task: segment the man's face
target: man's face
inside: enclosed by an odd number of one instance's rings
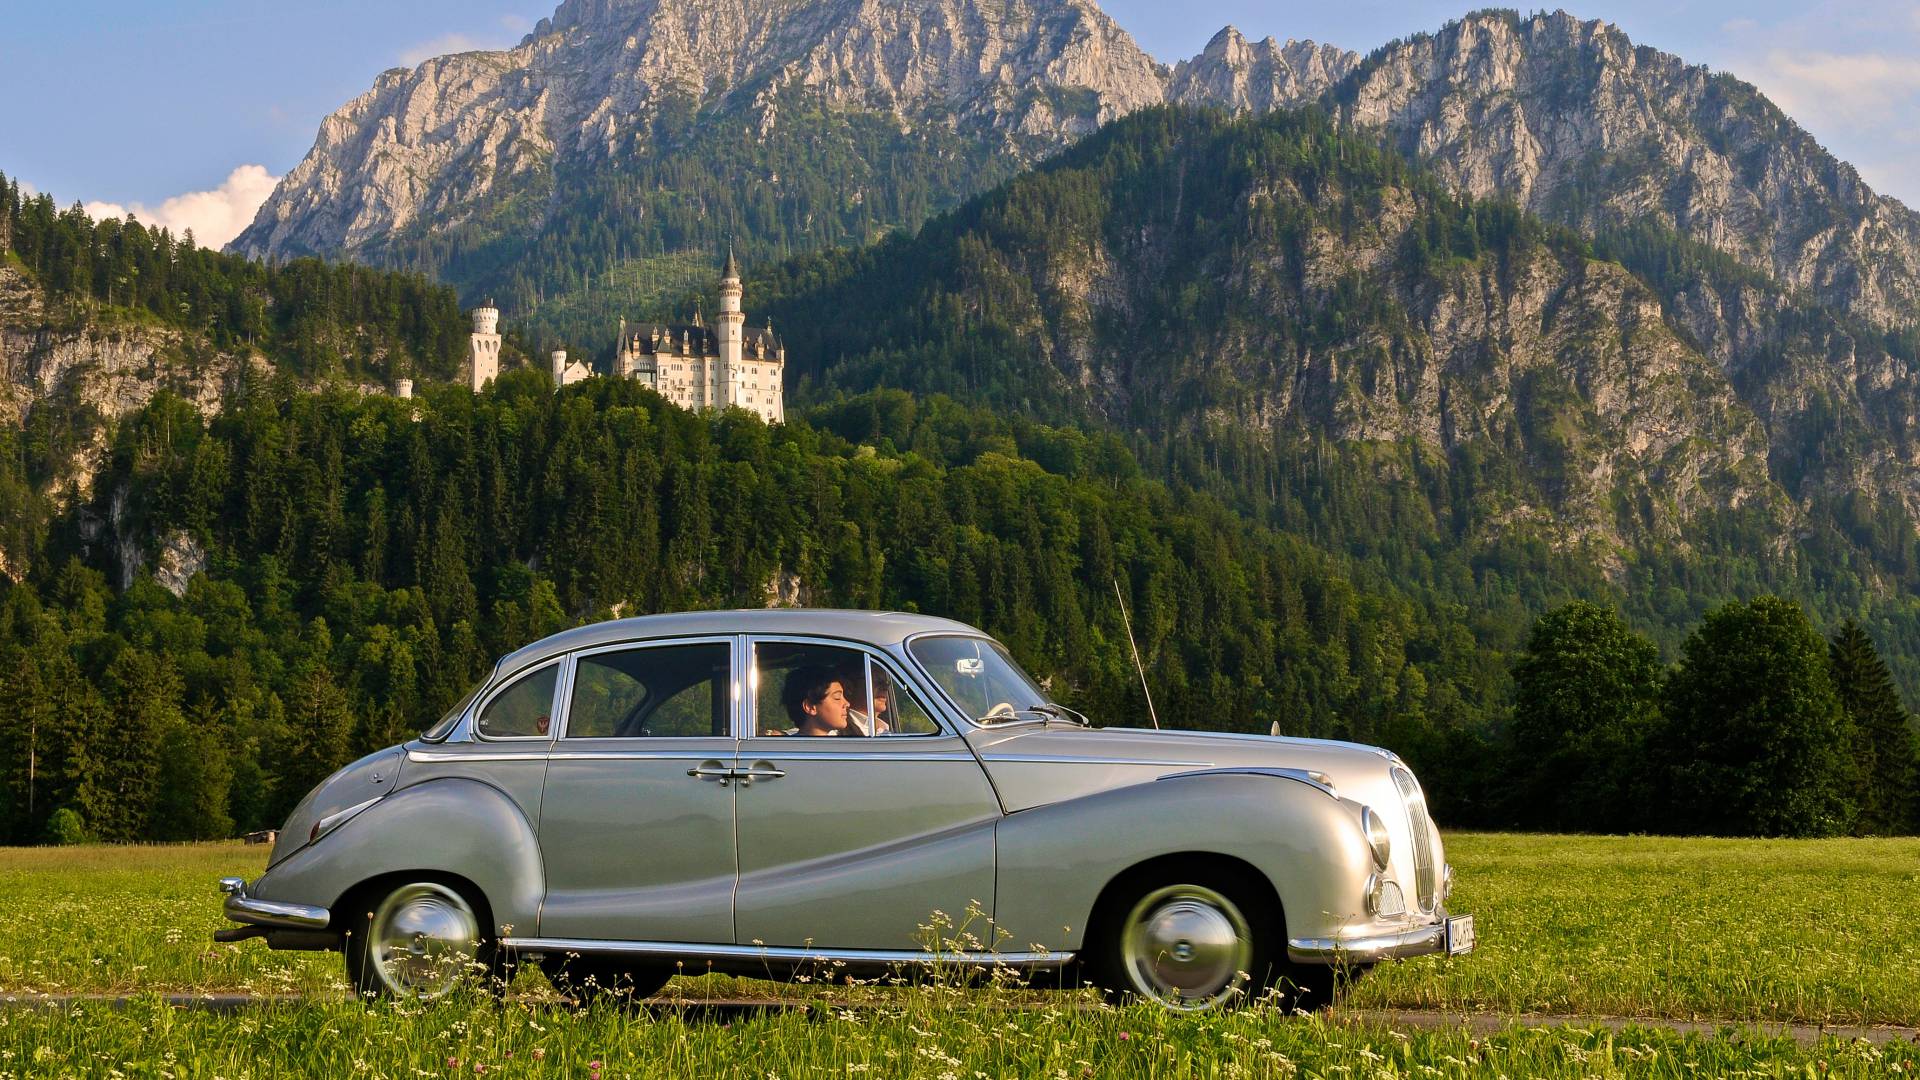
[[[826,730],[839,731],[847,727],[849,706],[843,685],[836,680],[830,686],[818,704],[805,706],[807,713],[817,718],[818,725]]]

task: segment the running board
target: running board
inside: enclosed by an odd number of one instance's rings
[[[572,953],[676,959],[773,962],[781,965],[812,962],[838,962],[867,965],[952,965],[1044,969],[1062,966],[1074,958],[1073,952],[1035,951],[1020,953],[970,952],[938,952],[918,950],[836,949],[600,940],[559,938],[509,938],[499,939],[502,947],[525,953]]]

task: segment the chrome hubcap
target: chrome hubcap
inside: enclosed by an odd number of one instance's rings
[[[474,967],[481,930],[472,907],[453,889],[434,883],[407,884],[389,894],[375,911],[369,929],[372,958],[379,978],[395,995],[424,999],[437,998],[447,993]]]
[[[1134,991],[1177,1010],[1197,1010],[1212,1007],[1241,988],[1252,962],[1252,938],[1248,923],[1235,904],[1224,895],[1205,886],[1179,885],[1158,889],[1139,900],[1127,917],[1121,939],[1123,967]]]

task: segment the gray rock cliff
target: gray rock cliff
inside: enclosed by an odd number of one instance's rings
[[[481,202],[524,190],[551,198],[557,161],[605,158],[621,151],[665,107],[684,102],[703,109],[744,110],[765,126],[777,123],[781,96],[797,89],[835,108],[876,111],[904,125],[936,123],[976,132],[1025,160],[1059,147],[1115,117],[1163,99],[1167,73],[1088,0],[568,0],[515,50],[456,54],[382,74],[372,89],[327,118],[309,155],[289,173],[233,248],[251,254],[348,253],[425,217],[441,228],[459,224]]]
[[[1331,100],[1346,123],[1387,129],[1405,151],[1430,164],[1466,194],[1511,198],[1532,211],[1589,230],[1656,221],[1830,305],[1885,325],[1910,325],[1920,307],[1920,214],[1869,190],[1852,167],[1838,160],[1748,83],[1631,42],[1616,27],[1559,12],[1520,19],[1508,12],[1483,12],[1378,51],[1332,93]]]

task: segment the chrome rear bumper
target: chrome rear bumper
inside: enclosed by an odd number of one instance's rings
[[[1367,965],[1391,959],[1402,959],[1440,953],[1458,954],[1472,949],[1472,938],[1450,948],[1447,918],[1443,915],[1438,921],[1399,932],[1340,939],[1316,939],[1294,938],[1288,940],[1288,958],[1294,963],[1328,965]]]
[[[245,879],[230,877],[220,879],[219,890],[225,894],[224,913],[230,920],[241,923],[272,928],[304,930],[323,930],[330,924],[330,911],[322,907],[265,900],[249,896]]]

